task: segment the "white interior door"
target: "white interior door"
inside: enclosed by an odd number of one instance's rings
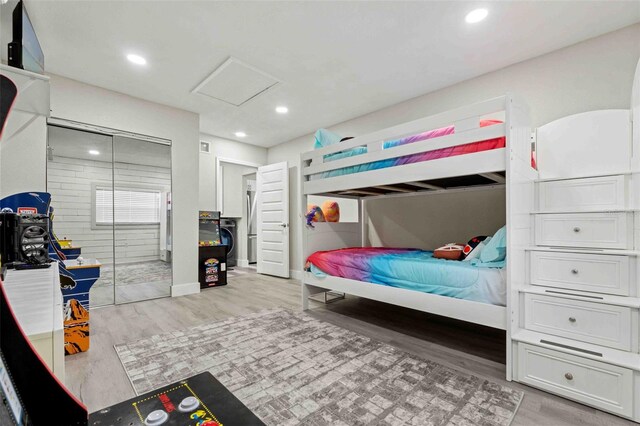
[[[289,260],[289,185],[288,166],[287,162],[283,162],[259,167],[257,173],[257,189],[256,193],[257,215],[257,272],[286,278],[290,277]]]

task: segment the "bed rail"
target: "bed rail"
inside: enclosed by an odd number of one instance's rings
[[[477,176],[479,184],[504,183],[505,177],[507,150],[503,148],[421,162],[407,164],[339,176],[323,177],[323,173],[354,166],[478,142],[508,136],[508,123],[480,127],[481,119],[501,117],[504,121],[508,104],[513,101],[510,94],[387,128],[333,145],[301,154],[301,174],[304,194],[330,193],[334,194],[368,196],[383,195],[389,193],[438,190],[448,186],[447,182],[430,183],[429,181],[471,175]],[[383,149],[383,143],[447,126],[453,126],[456,133]],[[366,153],[336,160],[326,160],[325,156],[352,149],[366,146]],[[454,186],[463,186],[471,180],[458,180]],[[403,186],[389,186],[403,182]]]

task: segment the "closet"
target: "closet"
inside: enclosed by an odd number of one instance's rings
[[[99,278],[90,290],[91,307],[169,296],[172,279],[171,254],[171,146],[169,141],[141,137],[87,126],[72,128],[61,124],[48,126],[47,163],[47,191],[51,193],[54,212],[53,229],[68,259],[82,258],[83,262],[75,267],[100,265]]]

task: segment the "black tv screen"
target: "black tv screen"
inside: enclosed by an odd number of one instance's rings
[[[23,1],[21,0],[13,11],[13,40],[9,47],[9,65],[33,72],[40,73],[44,73],[44,55],[34,29],[27,12]]]

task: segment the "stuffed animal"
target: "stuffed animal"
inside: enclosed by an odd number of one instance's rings
[[[323,202],[321,209],[325,219],[328,222],[339,222],[340,217],[340,213],[339,204],[335,201],[328,200]]]
[[[316,205],[307,205],[307,212],[305,215],[306,221],[306,225],[314,229],[313,222],[325,222],[325,217],[320,207]]]

